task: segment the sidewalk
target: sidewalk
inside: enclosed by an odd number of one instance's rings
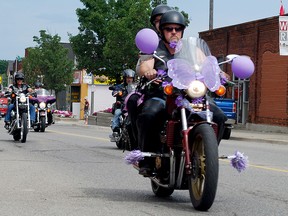
[[[286,133],[267,132],[263,131],[263,132],[256,131],[245,129],[241,129],[236,128],[232,129],[230,140],[245,140],[250,141],[265,142],[281,144],[288,144],[288,134]]]
[[[230,140],[244,140],[248,141],[265,142],[281,144],[288,144],[288,133],[266,132],[268,131],[259,131],[247,129],[243,127],[237,127],[233,129],[232,130]],[[63,120],[56,120],[56,124],[61,122],[66,124],[68,123],[73,125],[91,127],[99,127],[103,128],[103,126],[91,125],[86,125],[84,124],[84,120],[78,120],[74,119],[68,120],[70,119],[65,119]]]

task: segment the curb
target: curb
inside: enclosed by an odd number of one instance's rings
[[[265,138],[267,139],[255,138],[239,137],[235,137],[231,136],[229,140],[245,141],[249,141],[262,142],[268,143],[279,144],[288,144],[288,141],[284,140],[280,140]]]
[[[242,141],[246,141],[263,142],[267,143],[287,145],[288,143],[288,134],[279,133],[263,134],[262,134],[258,131],[251,130],[247,129],[238,129],[236,128],[232,130],[231,136],[229,140],[234,141],[232,140]],[[110,129],[110,124],[108,126],[108,123],[107,118],[104,124],[97,124],[88,121],[88,126],[84,124],[84,120],[75,119],[71,118],[62,118],[58,117],[54,119],[56,124],[57,122],[66,124],[68,123],[72,124],[74,126],[87,127],[96,126],[100,128],[106,128]],[[110,120],[111,116],[105,116],[108,117],[110,122]],[[248,137],[252,135],[252,133],[254,137]],[[265,136],[263,139],[263,135]],[[235,133],[233,133],[234,130]]]

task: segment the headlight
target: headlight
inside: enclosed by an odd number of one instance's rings
[[[34,107],[37,108],[38,106],[37,102],[36,104],[35,102]]]
[[[47,108],[51,108],[51,104],[49,102],[47,105]]]
[[[203,82],[202,82],[198,80],[195,80],[191,82],[187,90],[186,90],[189,97],[192,98],[198,98],[204,96],[206,93],[207,89]]]
[[[19,99],[20,102],[22,103],[26,102],[26,96],[25,95],[21,93]]]
[[[39,105],[40,108],[43,109],[46,107],[46,103],[45,102],[41,102]]]

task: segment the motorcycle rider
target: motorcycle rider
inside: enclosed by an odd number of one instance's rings
[[[8,91],[11,92],[15,91],[16,89],[20,89],[24,94],[31,93],[33,92],[32,88],[28,85],[24,83],[23,82],[24,78],[25,78],[23,73],[19,72],[17,72],[14,77],[14,84],[10,86],[9,85]],[[11,119],[11,111],[13,110],[14,106],[14,101],[10,101],[12,102],[9,104],[7,112],[5,116],[5,126],[3,126],[7,129],[9,129],[9,127]],[[29,106],[30,114],[31,126],[33,126],[35,121],[35,108],[30,102]]]
[[[124,106],[124,101],[126,97],[130,92],[134,91],[134,87],[133,83],[135,78],[135,73],[136,72],[131,69],[125,69],[123,72],[123,83],[114,85],[109,87],[109,90],[112,90],[112,96],[116,97],[116,101],[113,105],[112,110],[112,112],[114,115],[112,119],[112,123],[111,128],[113,132],[112,135],[109,136],[111,140],[111,142],[115,141],[115,137],[119,136],[120,130],[120,117],[122,113]]]
[[[150,21],[159,37],[160,38],[161,38],[160,29],[159,31],[159,26],[160,20],[163,14],[168,11],[173,9],[167,5],[161,4],[159,5],[157,5],[152,11],[150,17]]]
[[[138,113],[137,112],[137,102],[140,98],[139,94],[134,94],[129,97],[129,98],[127,102],[127,108],[128,114],[132,127],[132,131],[134,138],[137,142],[138,137],[136,127],[136,121]],[[150,22],[152,25],[155,31],[158,35],[159,37],[159,41],[161,38],[161,33],[159,29],[159,26],[160,20],[163,14],[168,11],[173,9],[169,6],[164,4],[160,4],[155,7],[152,11],[150,17]],[[136,65],[136,73],[139,74],[139,70],[141,62],[152,56],[143,54],[140,53],[140,57]]]
[[[138,142],[140,150],[144,152],[155,152],[159,151],[160,136],[159,135],[162,127],[165,121],[165,96],[159,85],[161,81],[150,83],[149,89],[145,94],[145,99],[142,105],[141,110],[137,118],[136,123],[138,134]],[[175,46],[171,45],[178,42],[183,36],[186,25],[184,16],[179,11],[171,10],[163,14],[160,21],[159,28],[162,36],[162,40],[160,40],[157,50],[157,55],[166,61],[174,58],[175,50]],[[150,58],[140,64],[139,75],[147,78],[145,79],[151,80],[155,78],[159,69],[163,70],[167,70],[166,65],[156,58]],[[221,110],[215,105],[211,104],[211,110],[213,113],[213,121],[218,124],[218,143],[221,139],[224,131],[224,124],[227,118]],[[146,176],[151,175],[153,159],[145,157],[139,164],[139,174]]]
[[[34,88],[37,89],[39,89],[43,87],[43,84],[41,82],[37,81],[34,83]]]

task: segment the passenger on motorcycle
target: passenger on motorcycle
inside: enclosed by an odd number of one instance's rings
[[[140,150],[144,152],[157,152],[160,147],[160,135],[161,129],[165,121],[165,96],[160,88],[159,82],[152,82],[145,93],[145,100],[141,105],[139,113],[137,117],[136,124],[138,135],[137,139]],[[185,20],[182,14],[176,11],[170,10],[163,14],[160,21],[159,27],[161,34],[162,40],[160,40],[157,50],[157,55],[164,59],[166,61],[172,59],[175,52],[175,48],[172,48],[168,45],[172,42],[178,42],[183,36],[185,25]],[[154,58],[149,59],[141,62],[139,70],[139,76],[144,76],[147,80],[151,80],[156,77],[158,69],[167,70],[166,65]],[[150,175],[153,159],[144,157],[146,158],[139,163],[139,174],[146,176]]]
[[[43,84],[41,82],[37,81],[34,83],[34,89],[39,89],[43,87]]]
[[[8,91],[11,92],[15,91],[17,89],[23,90],[21,91],[25,94],[26,94],[33,91],[31,87],[30,89],[30,86],[24,83],[23,82],[24,78],[25,78],[23,73],[19,72],[17,72],[14,77],[14,84],[10,86],[9,85]],[[6,115],[5,116],[5,128],[8,129],[10,124],[11,118],[11,111],[13,110],[14,106],[14,101],[11,101],[8,107],[8,110]],[[35,108],[30,102],[29,106],[30,114],[31,125],[32,127],[35,121]]]
[[[154,29],[161,39],[160,29],[159,31],[159,26],[160,20],[163,14],[168,11],[173,9],[167,5],[161,4],[162,5],[157,5],[152,11],[151,13],[150,20],[151,23],[155,29]]]
[[[134,138],[137,142],[138,137],[136,127],[136,121],[138,113],[137,112],[137,102],[140,98],[139,94],[134,94],[129,97],[129,98],[127,102],[128,111],[128,115],[132,126],[132,131]],[[159,37],[159,41],[161,38],[161,34],[159,28],[160,19],[164,13],[170,10],[172,10],[172,8],[167,5],[161,4],[162,5],[157,5],[152,11],[150,17],[150,22],[153,26],[155,31],[158,35]],[[140,54],[140,57],[136,65],[136,73],[139,74],[139,70],[141,62],[142,61],[150,57],[151,55]]]
[[[111,141],[115,141],[115,136],[119,136],[120,128],[120,117],[122,113],[124,106],[124,101],[127,95],[134,90],[134,86],[133,84],[135,76],[135,72],[131,69],[125,69],[123,72],[123,82],[122,84],[118,84],[109,87],[109,90],[112,90],[112,96],[116,97],[116,102],[113,104],[112,108],[112,112],[114,115],[112,119],[112,123],[111,128],[113,132],[109,137],[110,137]]]

